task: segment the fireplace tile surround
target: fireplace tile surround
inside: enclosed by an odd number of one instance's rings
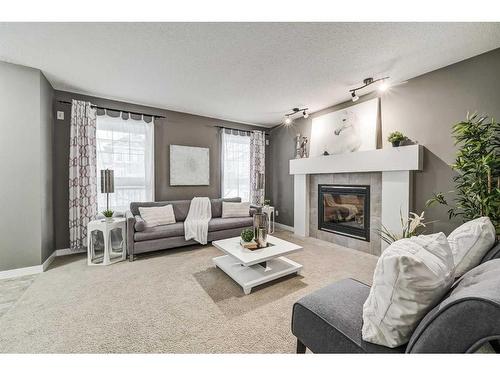
[[[343,246],[375,255],[381,255],[381,242],[379,237],[375,232],[380,229],[381,224],[382,172],[368,172],[366,173],[349,173],[327,174],[316,174],[310,175],[309,184],[309,205],[310,209],[309,214],[309,236],[337,244]],[[370,241],[366,241],[318,229],[318,185],[325,185],[323,184],[341,185],[339,184],[352,185],[370,185]]]

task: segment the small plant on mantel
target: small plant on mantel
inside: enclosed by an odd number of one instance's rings
[[[393,131],[395,132],[390,133],[388,137],[388,140],[391,144],[392,142],[393,147],[398,147],[400,146],[402,142],[406,141],[408,138],[402,133],[398,131]]]
[[[497,239],[500,234],[500,124],[493,119],[486,115],[480,116],[476,113],[471,115],[467,114],[465,121],[459,122],[453,126],[452,134],[455,139],[455,145],[459,146],[455,162],[451,167],[458,173],[453,179],[456,189],[447,193],[455,193],[454,205],[449,204],[445,193],[440,192],[434,193],[432,198],[427,201],[425,205],[441,204],[449,207],[448,212],[449,218],[456,217],[462,217],[466,221],[485,216],[489,217],[496,229]]]
[[[265,199],[264,202],[264,206],[270,206],[271,202],[269,199]]]

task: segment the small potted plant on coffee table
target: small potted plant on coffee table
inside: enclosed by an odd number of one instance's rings
[[[105,216],[105,220],[108,222],[112,221],[113,219],[113,217],[114,211],[110,210],[104,210],[103,212],[102,210],[102,214]]]
[[[254,237],[254,233],[253,229],[244,229],[241,233],[241,238],[240,242],[241,246],[250,250],[253,250],[258,248],[257,244],[254,240],[253,242]]]
[[[402,133],[398,131],[396,131],[391,133],[390,133],[388,137],[388,141],[391,142],[393,147],[398,147],[400,146],[402,142],[406,141],[408,138]]]

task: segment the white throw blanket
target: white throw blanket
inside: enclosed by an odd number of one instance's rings
[[[193,239],[201,244],[207,244],[208,230],[208,224],[211,218],[211,203],[208,197],[196,197],[192,199],[187,217],[184,222],[185,238],[187,240]]]

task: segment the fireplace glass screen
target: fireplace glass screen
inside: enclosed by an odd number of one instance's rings
[[[349,185],[319,185],[318,226],[319,229],[364,240],[369,242],[369,232],[370,214],[369,210],[370,190],[369,186]]]

